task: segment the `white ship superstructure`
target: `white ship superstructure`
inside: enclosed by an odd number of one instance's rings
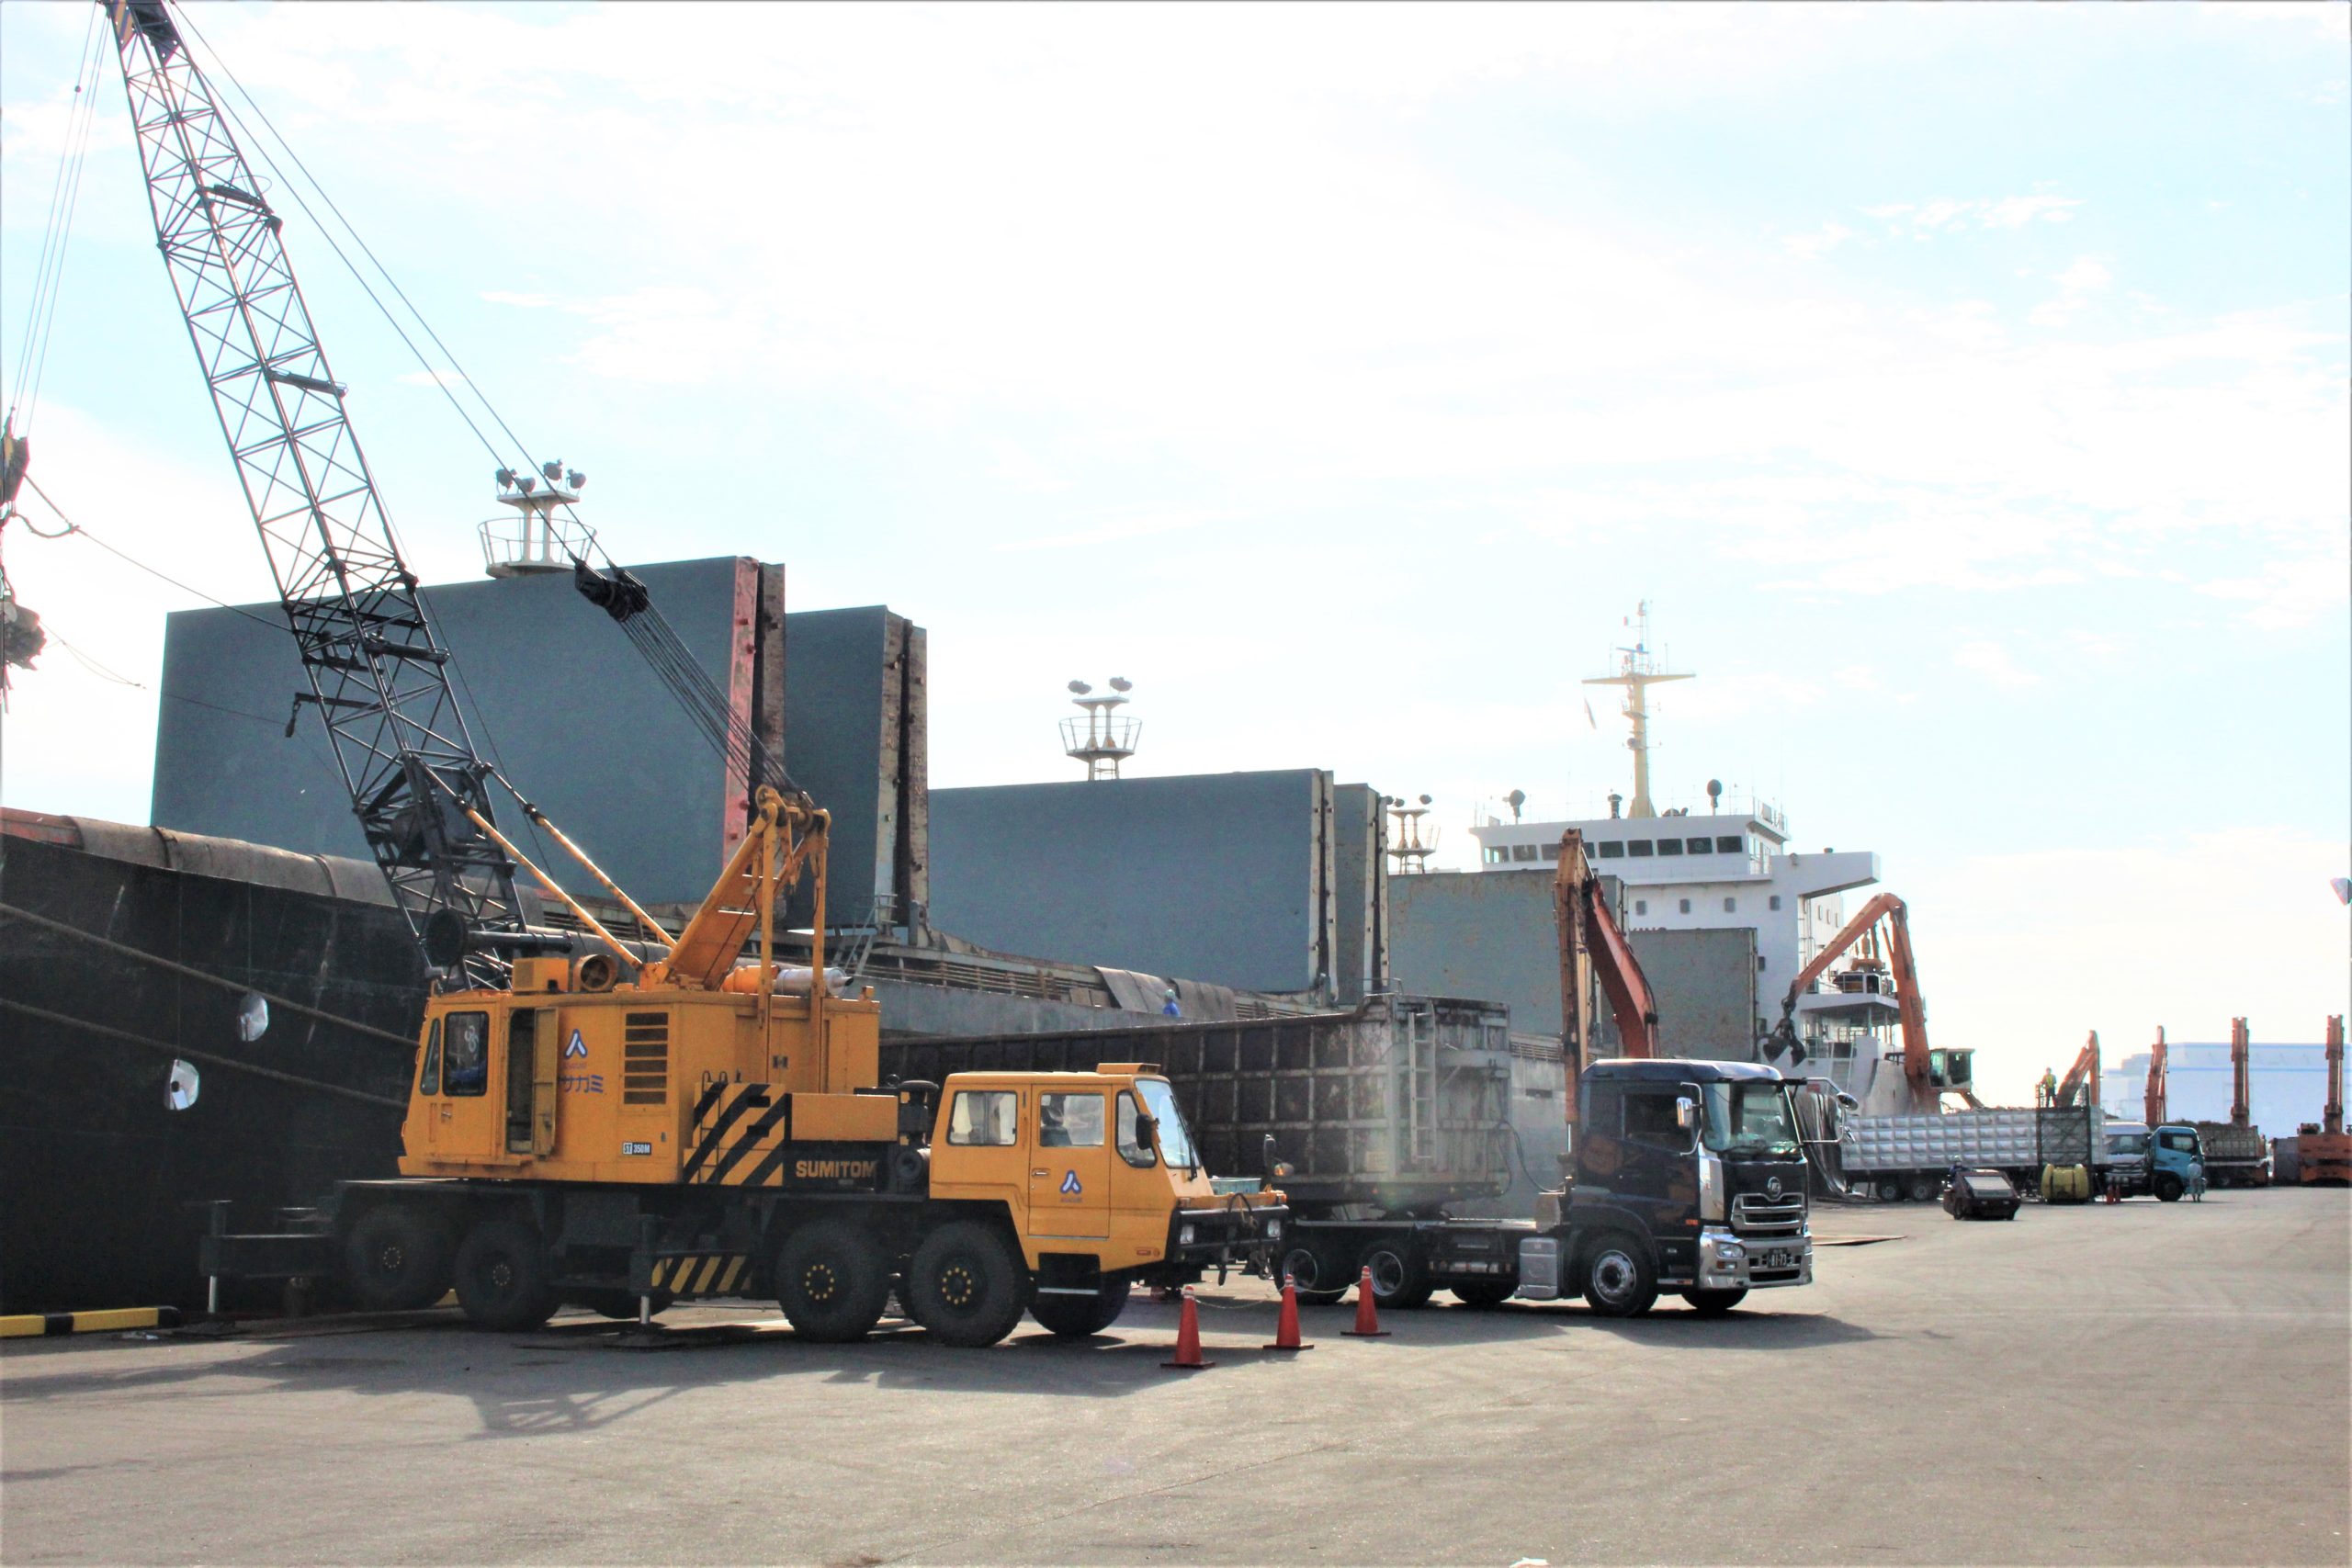
[[[1758,1042],[1771,1031],[1789,984],[1846,922],[1845,893],[1878,883],[1881,866],[1876,852],[1828,849],[1809,852],[1791,849],[1786,817],[1773,803],[1751,799],[1744,810],[1724,811],[1721,784],[1708,783],[1710,812],[1657,811],[1650,794],[1647,685],[1692,676],[1664,670],[1648,647],[1645,606],[1639,636],[1612,674],[1588,683],[1623,686],[1634,760],[1634,788],[1630,803],[1612,793],[1607,816],[1550,820],[1508,820],[1482,812],[1473,826],[1483,870],[1525,869],[1555,862],[1564,830],[1578,829],[1599,871],[1623,882],[1623,920],[1629,931],[1748,928],[1755,932]],[[1798,1000],[1795,1023],[1808,1056],[1801,1071],[1831,1077],[1843,1089],[1866,1096],[1895,1045],[1896,1007],[1880,972],[1864,963],[1826,976]]]

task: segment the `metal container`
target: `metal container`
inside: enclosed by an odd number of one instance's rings
[[[1276,1157],[1293,1168],[1280,1183],[1302,1213],[1355,1206],[1388,1213],[1430,1213],[1453,1201],[1498,1195],[1509,1183],[1510,1062],[1508,1010],[1484,1003],[1384,995],[1351,1010],[1253,1021],[884,1042],[880,1057],[885,1077],[941,1081],[957,1070],[1090,1071],[1105,1060],[1155,1062],[1170,1080],[1209,1169],[1218,1175],[1261,1175],[1265,1136],[1272,1135]]]
[[[1838,1149],[1842,1168],[1849,1175],[1945,1170],[1956,1165],[2038,1174],[2042,1166],[2105,1166],[2103,1114],[2094,1107],[2063,1110],[1998,1109],[1946,1113],[1845,1118],[1840,1125]]]

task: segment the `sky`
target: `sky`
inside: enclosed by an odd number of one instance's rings
[[[2010,1098],[2099,1029],[2111,1063],[2165,1026],[2175,1038],[2314,1039],[2352,991],[2352,929],[2327,880],[2352,871],[2352,410],[2351,6],[2245,4],[2163,6],[859,7],[193,6],[194,25],[524,440],[590,475],[582,513],[624,561],[743,553],[786,563],[792,608],[886,603],[930,629],[931,778],[943,786],[1073,777],[1055,735],[1070,678],[1133,680],[1141,774],[1310,766],[1434,801],[1442,864],[1471,864],[1473,816],[1520,788],[1531,817],[1592,814],[1630,780],[1623,722],[1578,683],[1606,671],[1639,604],[1686,682],[1656,693],[1659,805],[1700,804],[1708,777],[1786,810],[1796,848],[1871,849],[1908,905],[1937,1043],[1977,1047],[1980,1082]],[[267,599],[269,584],[155,252],[116,63],[101,47],[96,117],[31,430],[36,480],[91,536],[217,599]],[[0,798],[26,808],[146,821],[164,614],[200,603],[89,543],[8,529],[0,559],[60,643],[16,684],[0,734]],[[413,357],[274,177],[288,248],[409,558],[428,583],[475,574],[497,466],[442,397],[450,362]],[[90,8],[0,5],[0,362],[16,365]]]

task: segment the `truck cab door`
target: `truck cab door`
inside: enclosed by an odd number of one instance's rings
[[[1690,1087],[1658,1081],[1624,1084],[1622,1095],[1623,1119],[1622,1164],[1612,1189],[1621,1200],[1643,1214],[1657,1239],[1695,1235],[1698,1206],[1694,1131],[1681,1125],[1677,1103],[1696,1094]]]
[[[1032,1235],[1105,1240],[1110,1235],[1111,1180],[1106,1089],[1096,1088],[1080,1090],[1040,1092],[1029,1177],[1029,1224]]]

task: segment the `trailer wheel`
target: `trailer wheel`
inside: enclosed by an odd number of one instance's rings
[[[1516,1288],[1512,1282],[1498,1280],[1457,1282],[1449,1287],[1459,1302],[1465,1306],[1481,1309],[1491,1308],[1510,1298]]]
[[[1128,1280],[1104,1282],[1096,1293],[1085,1296],[1039,1295],[1028,1310],[1039,1325],[1059,1337],[1080,1339],[1099,1335],[1120,1317],[1132,1293]]]
[[[1914,1174],[1909,1179],[1908,1195],[1912,1201],[1919,1202],[1933,1202],[1939,1197],[1939,1183],[1937,1178],[1924,1173]]]
[[[821,1221],[791,1230],[780,1246],[774,1272],[780,1305],[798,1336],[818,1342],[846,1342],[863,1338],[880,1318],[889,1292],[889,1273],[876,1246],[856,1227],[840,1221]]]
[[[552,1315],[560,1301],[541,1237],[533,1226],[510,1219],[484,1220],[469,1233],[458,1253],[455,1286],[467,1318],[482,1327],[507,1332],[537,1327]]]
[[[1900,1201],[1903,1195],[1900,1184],[1894,1178],[1882,1178],[1875,1183],[1874,1193],[1879,1201],[1891,1203]]]
[[[1359,1280],[1363,1271],[1369,1269],[1374,1300],[1381,1309],[1411,1310],[1426,1304],[1435,1289],[1417,1251],[1408,1244],[1377,1239],[1366,1247],[1358,1258]]]
[[[986,1347],[1001,1339],[1015,1326],[1025,1306],[1026,1284],[1021,1260],[998,1231],[977,1222],[958,1221],[941,1226],[918,1246],[907,1276],[907,1305],[917,1323],[948,1345],[967,1348]]]
[[[447,1224],[439,1215],[413,1203],[389,1202],[373,1207],[355,1224],[345,1243],[345,1264],[354,1297],[364,1311],[409,1311],[429,1306],[451,1287],[454,1244]]]
[[[2185,1188],[2183,1181],[2177,1174],[2167,1171],[2159,1173],[2154,1179],[2153,1186],[2154,1196],[2163,1202],[2177,1202],[2184,1195]]]
[[[1623,1232],[1606,1234],[1589,1246],[1584,1255],[1584,1297],[1596,1315],[1627,1319],[1649,1311],[1658,1294],[1656,1274],[1641,1244]]]
[[[1681,1293],[1682,1298],[1699,1316],[1710,1318],[1720,1317],[1737,1306],[1748,1292],[1746,1287],[1735,1290],[1688,1291]]]
[[[1340,1301],[1345,1296],[1347,1281],[1341,1280],[1335,1288],[1327,1277],[1340,1273],[1339,1267],[1324,1254],[1306,1246],[1294,1246],[1282,1256],[1276,1272],[1276,1283],[1287,1278],[1295,1283],[1297,1301],[1304,1305],[1330,1305]]]

